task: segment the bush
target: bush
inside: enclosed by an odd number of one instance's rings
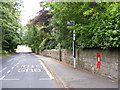
[[[2,51],[2,54],[9,54],[9,52],[7,51]]]

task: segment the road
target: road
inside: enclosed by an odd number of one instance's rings
[[[60,85],[59,85],[51,74],[42,62],[36,57],[32,54],[24,53],[20,53],[22,54],[16,54],[7,58],[3,59],[2,62],[2,69],[0,70],[1,76],[0,75],[0,80],[2,84],[2,88],[60,88]]]

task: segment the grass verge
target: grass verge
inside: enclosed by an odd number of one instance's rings
[[[0,54],[0,58],[5,58],[9,56],[13,55],[13,53],[11,54]]]

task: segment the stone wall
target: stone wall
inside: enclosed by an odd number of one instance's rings
[[[53,49],[52,50],[48,50],[40,51],[39,54],[45,56],[47,56],[57,59],[58,61],[60,56],[59,55],[59,50]]]
[[[79,53],[77,55],[78,64],[77,62],[78,65],[76,65],[80,68],[82,68],[90,71],[96,73],[106,76],[110,78],[112,78],[116,80],[118,80],[118,51],[117,49],[105,50],[101,50],[91,49],[93,50],[89,49],[84,49],[86,50],[79,49],[78,51]],[[102,59],[101,64],[101,68],[99,69],[96,68],[96,53],[99,52],[101,53],[101,61]]]
[[[118,80],[118,58],[120,54],[120,50],[119,52],[118,49],[103,50],[95,49],[77,49],[76,52],[76,56],[77,68],[81,68],[89,71],[92,72],[105,76],[111,78],[115,80]],[[68,50],[64,49],[61,50],[61,56],[60,54],[60,50],[52,49],[54,50],[46,50],[38,53],[41,55],[46,56],[48,56],[54,58],[57,60],[60,60],[60,55],[61,57],[62,62],[64,62],[68,64],[73,65],[73,61],[72,50]],[[96,56],[97,52],[100,52],[101,54],[101,60],[102,58],[101,64],[101,68],[99,69],[96,68]]]

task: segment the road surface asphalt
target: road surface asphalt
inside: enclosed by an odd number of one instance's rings
[[[3,59],[1,61],[2,66],[0,72],[0,78],[1,88],[61,88],[61,86],[59,85],[51,74],[45,66],[44,63],[43,63],[36,57],[32,54],[26,53],[22,53],[20,54],[16,54]]]
[[[118,83],[114,81],[107,78],[89,73],[83,70],[78,70],[68,66],[52,58],[38,55],[25,53],[20,53],[22,54],[16,54],[4,59],[0,60],[2,65],[2,67],[0,71],[0,84],[2,88],[32,88],[30,90],[33,88],[36,88],[32,90],[38,90],[37,88],[52,88],[50,89],[57,88],[62,88],[61,85],[56,82],[55,77],[56,77],[60,80],[57,81],[60,81],[64,86],[66,88],[74,90],[74,89],[77,90],[118,90]],[[9,89],[12,90],[18,90],[16,89]],[[49,72],[53,72],[52,74]],[[48,67],[50,69],[47,69]],[[56,76],[54,77],[52,76]],[[4,89],[6,90],[8,89]],[[46,67],[47,65],[47,68]]]

